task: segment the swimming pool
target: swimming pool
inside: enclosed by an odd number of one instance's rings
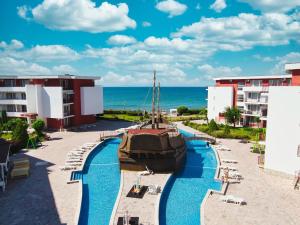
[[[214,178],[217,166],[217,162],[214,151],[209,147],[207,147],[206,142],[199,140],[187,141],[187,160],[184,168],[179,173],[172,175],[163,191],[160,202],[159,217],[160,225],[200,225],[200,205],[206,194],[208,189],[221,190],[221,182],[216,181]],[[192,136],[192,134],[182,131],[180,132],[185,136]]]
[[[74,177],[82,179],[82,200],[78,225],[104,225],[109,223],[112,211],[119,191],[120,181],[120,173],[117,152],[118,146],[121,140],[119,139],[109,139],[102,143],[94,150],[90,154],[86,160],[83,170],[81,175],[75,174]]]

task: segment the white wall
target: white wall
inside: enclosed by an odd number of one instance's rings
[[[100,86],[97,86],[93,87],[81,87],[81,114],[84,115],[90,115],[103,113],[103,88]]]
[[[26,90],[27,112],[30,113],[37,113],[39,118],[59,118],[59,119],[63,118],[63,92],[62,87],[43,87],[40,85],[26,85]]]
[[[267,126],[266,143],[265,164],[265,168],[274,170],[290,174],[294,174],[296,170],[300,170],[300,157],[297,157],[297,149],[300,144],[300,87],[291,86],[289,87],[270,87],[269,92],[269,100],[268,109]]]
[[[226,107],[232,107],[233,105],[233,87],[208,87],[208,108],[207,106],[208,114],[208,119],[210,120],[214,119],[215,121],[218,117],[220,113],[224,112]]]
[[[39,105],[41,105],[42,112],[41,115],[42,117],[53,118],[58,118],[60,119],[64,117],[63,112],[63,91],[62,87],[43,87],[41,94],[41,98],[39,100]],[[39,115],[40,117],[40,112]]]

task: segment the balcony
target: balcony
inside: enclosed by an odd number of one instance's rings
[[[0,105],[27,105],[27,101],[23,99],[0,99]]]
[[[26,87],[0,87],[0,91],[3,92],[26,92]]]
[[[246,86],[248,87],[243,87],[243,91],[246,92],[267,92],[269,91],[269,87],[267,86]]]
[[[246,98],[245,100],[245,104],[251,104],[264,105],[268,104],[268,98],[263,97],[263,98],[256,99]]]

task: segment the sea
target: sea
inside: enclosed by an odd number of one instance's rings
[[[110,109],[127,110],[142,110],[151,111],[152,93],[152,87],[103,87],[104,97],[104,109],[106,110]],[[186,106],[192,109],[197,109],[207,106],[207,87],[160,87],[160,108],[163,110],[168,111],[173,108],[176,108],[180,106]]]

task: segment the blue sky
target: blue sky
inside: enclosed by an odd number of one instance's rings
[[[203,86],[211,84],[214,77],[245,75],[259,75],[284,74],[284,64],[288,62],[300,62],[300,0],[191,0],[185,1],[165,0],[161,1],[151,0],[107,1],[77,0],[12,0],[0,2],[0,75],[37,75],[60,74],[97,75],[103,78],[101,82],[104,86],[144,86],[151,85],[152,71],[157,70],[158,77],[163,86]]]

